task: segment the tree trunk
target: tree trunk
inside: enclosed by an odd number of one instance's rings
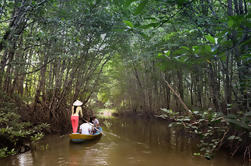
[[[218,89],[217,86],[217,82],[215,76],[216,78],[215,74],[217,74],[214,70],[212,65],[213,64],[209,63],[209,75],[210,81],[209,79],[210,83],[210,90],[212,101],[214,105],[215,111],[218,112],[220,111],[219,100],[218,92],[217,89]]]
[[[190,73],[190,78],[191,82],[190,87],[190,98],[191,106],[195,105],[194,104],[193,99],[193,89],[194,83],[192,73]]]

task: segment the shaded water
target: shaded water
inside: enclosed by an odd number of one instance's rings
[[[113,119],[109,120],[112,126],[108,129],[104,128],[105,135],[101,137],[101,139],[93,142],[81,144],[74,144],[69,142],[68,135],[62,136],[48,136],[38,144],[36,150],[22,154],[2,159],[0,161],[1,166],[64,166],[76,166],[80,165],[87,166],[99,166],[103,165],[116,166],[153,166],[157,165],[162,166],[236,166],[249,165],[247,164],[242,164],[241,160],[229,158],[225,153],[218,153],[213,160],[207,160],[201,157],[196,157],[192,155],[194,152],[198,152],[196,148],[196,144],[194,140],[183,135],[182,132],[178,132],[171,128],[167,128],[168,124],[163,121],[153,120],[131,119],[127,118],[125,119]]]

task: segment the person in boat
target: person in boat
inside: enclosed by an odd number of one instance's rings
[[[81,134],[90,135],[94,134],[93,133],[93,125],[88,122],[87,120],[83,120],[83,124],[81,125],[80,126],[79,130]]]
[[[81,101],[77,100],[73,103],[72,109],[71,120],[72,125],[73,133],[77,133],[78,126],[79,120],[79,114],[82,118],[83,116],[82,109],[81,107],[83,103]]]
[[[94,128],[93,129],[93,134],[95,134],[98,130],[99,126],[99,122],[97,118],[95,117],[97,116],[92,116],[91,119],[91,123],[92,123]]]
[[[99,127],[99,122],[97,118],[95,117],[97,116],[93,116],[92,118],[92,122],[94,126],[95,127]]]

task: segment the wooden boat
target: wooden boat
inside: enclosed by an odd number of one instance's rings
[[[88,135],[76,133],[69,134],[70,140],[75,143],[79,143],[93,140],[100,138],[102,135],[102,129],[100,126],[99,129],[94,135]]]

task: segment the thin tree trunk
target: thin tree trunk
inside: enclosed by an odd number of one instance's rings
[[[215,70],[214,72],[213,67],[211,63],[209,65],[209,75],[210,81],[209,79],[210,83],[210,88],[212,101],[214,105],[216,113],[217,112],[221,111],[220,110],[218,95],[217,86],[217,81],[215,79]]]
[[[193,80],[192,73],[190,73],[191,84],[190,85],[190,98],[191,106],[193,106],[194,105],[193,100],[193,87],[194,81]]]

